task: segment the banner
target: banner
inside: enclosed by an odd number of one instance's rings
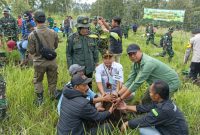
[[[185,10],[172,10],[158,9],[144,8],[144,14],[143,19],[150,19],[164,21],[170,21],[183,22],[184,20]]]

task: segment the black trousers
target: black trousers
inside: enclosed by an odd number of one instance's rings
[[[200,77],[200,61],[199,63],[195,62],[191,62],[190,69],[189,77],[193,80],[196,80],[199,74]]]

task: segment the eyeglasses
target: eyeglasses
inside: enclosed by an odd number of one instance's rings
[[[128,53],[128,56],[136,55],[138,53],[136,52],[132,52]]]

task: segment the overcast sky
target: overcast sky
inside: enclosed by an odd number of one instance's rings
[[[91,4],[97,0],[76,0],[76,2],[80,3],[78,2],[82,3],[86,3],[84,2]]]

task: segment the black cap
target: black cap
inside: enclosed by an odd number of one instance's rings
[[[127,54],[132,52],[136,52],[141,49],[140,48],[137,44],[136,44],[130,44],[127,49]]]
[[[77,74],[73,76],[71,80],[71,83],[73,86],[83,84],[87,84],[91,82],[92,80],[92,78],[88,78],[84,75],[81,75]]]
[[[34,15],[34,19],[38,22],[43,22],[43,24],[46,20],[46,17],[44,12],[42,10],[38,10],[36,11],[35,11]]]

